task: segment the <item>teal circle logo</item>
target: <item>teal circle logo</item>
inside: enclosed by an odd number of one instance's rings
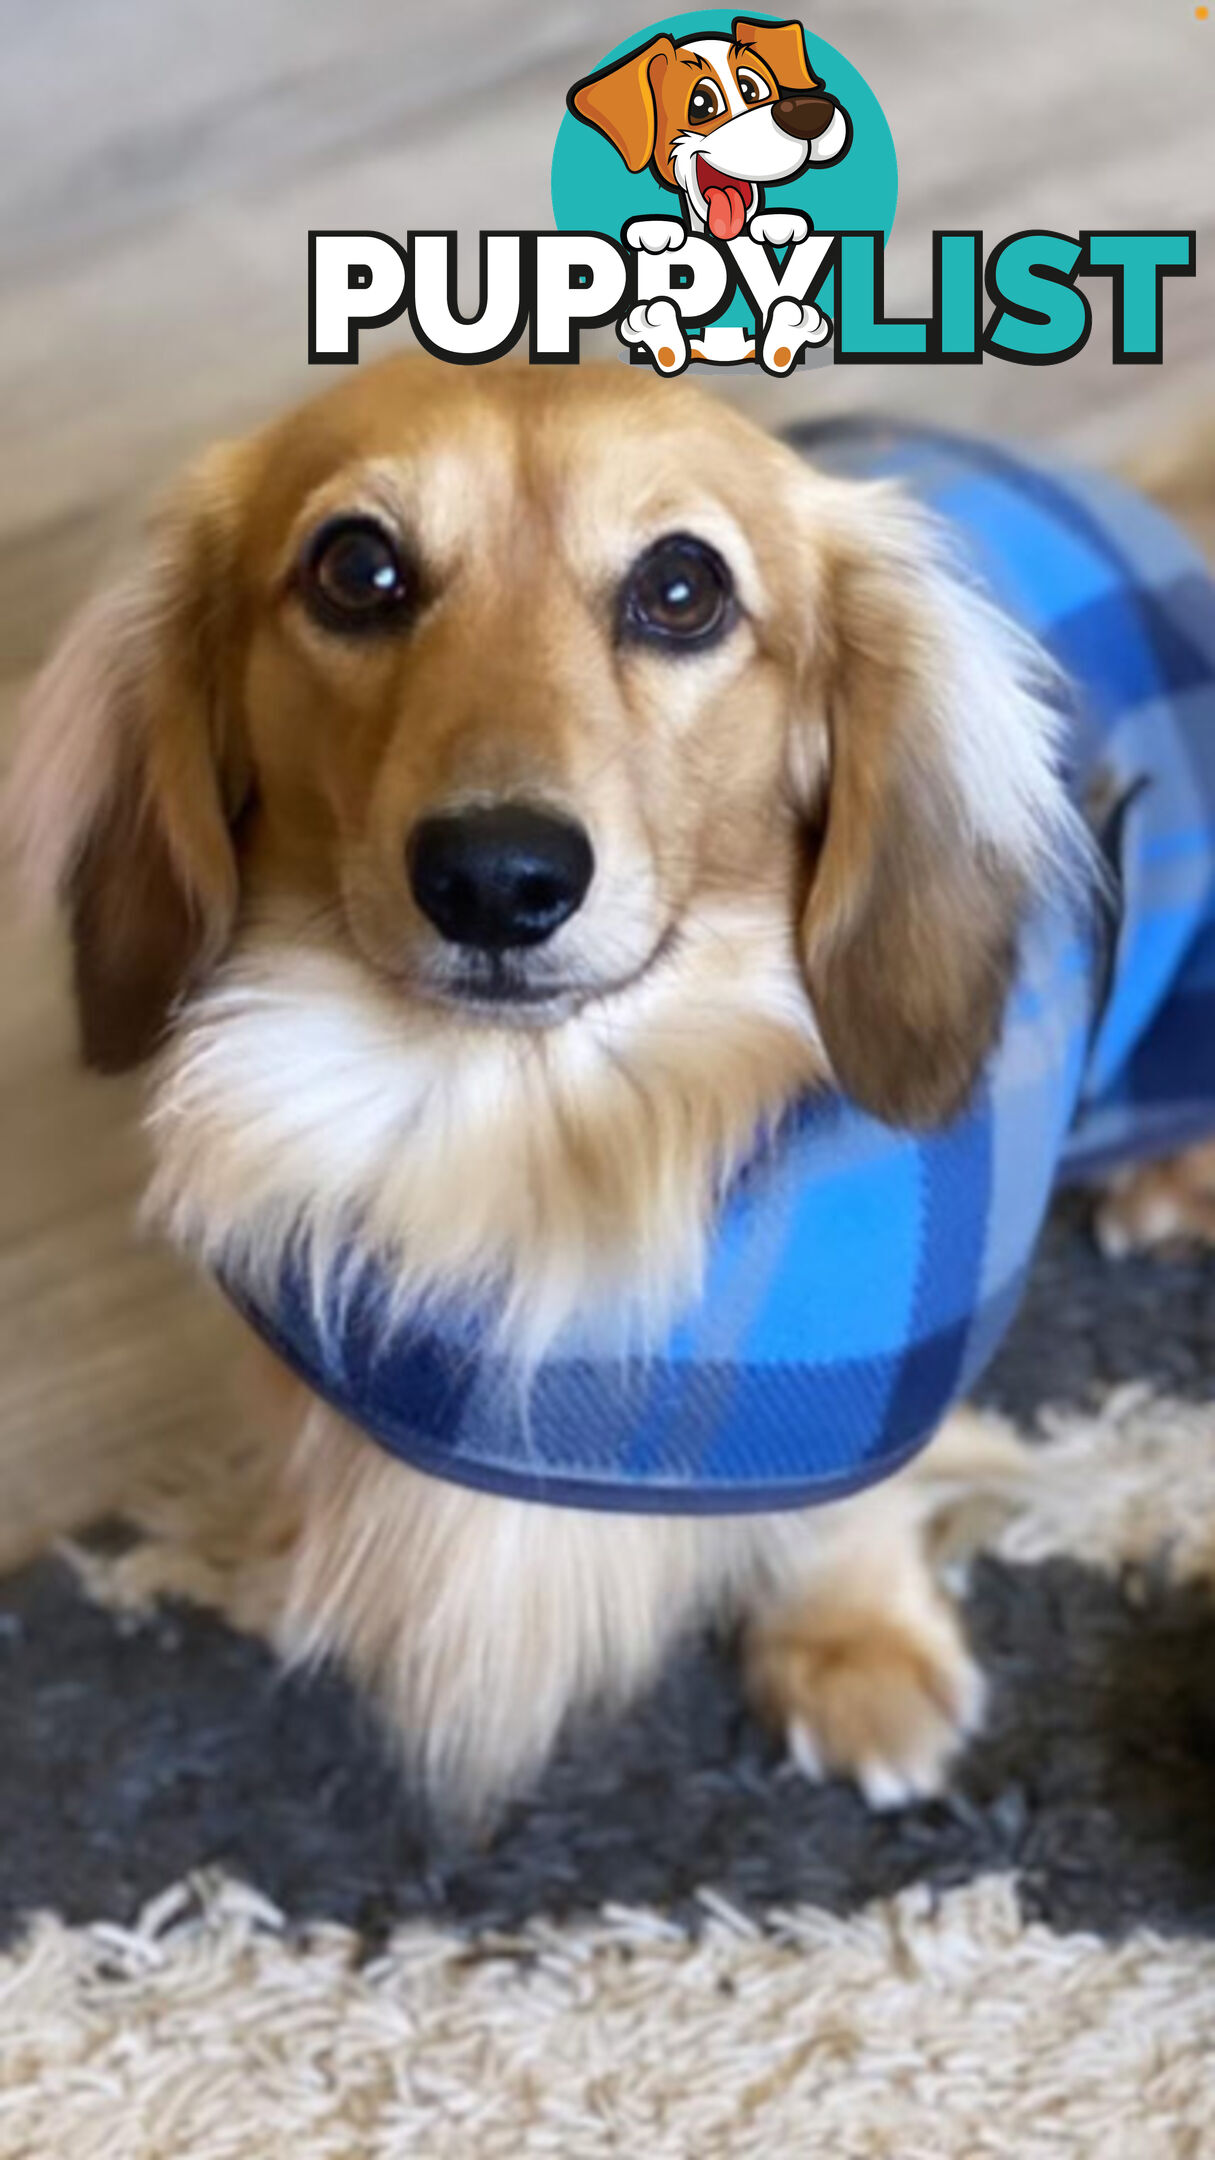
[[[838,49],[795,21],[737,16],[731,9],[697,9],[660,20],[612,48],[593,72],[572,87],[554,149],[550,185],[557,228],[624,236],[635,221],[663,219],[726,244],[737,238],[779,239],[782,212],[801,213],[797,232],[879,231],[888,239],[897,201],[897,159],[885,115],[865,79]],[[720,321],[741,320],[748,310],[736,292]],[[816,297],[829,314],[832,300],[830,278]]]

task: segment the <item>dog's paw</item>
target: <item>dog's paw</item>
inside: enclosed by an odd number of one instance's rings
[[[830,322],[812,300],[774,300],[769,318],[763,327],[763,345],[761,359],[769,376],[787,376],[789,369],[798,365],[806,346],[822,346],[825,337],[830,337]]]
[[[677,219],[659,216],[631,220],[626,226],[624,236],[626,246],[632,250],[640,250],[653,254],[676,250],[681,247],[688,236],[686,227]]]
[[[1215,1143],[1204,1143],[1180,1155],[1126,1171],[1112,1181],[1095,1210],[1094,1227],[1096,1240],[1105,1257],[1115,1261],[1137,1253],[1180,1247],[1215,1248]]]
[[[764,368],[770,373],[785,374],[794,366],[807,346],[817,346],[830,335],[831,324],[813,302],[798,302],[790,298],[782,298],[774,303],[764,331],[761,357]]]
[[[688,345],[677,310],[671,300],[659,299],[648,302],[639,302],[624,316],[618,327],[620,338],[631,344],[637,344],[647,351],[662,374],[677,374],[688,362]]]
[[[933,1795],[942,1790],[952,1756],[981,1723],[985,1692],[982,1677],[968,1652],[954,1618],[942,1608],[930,1630],[882,1615],[837,1615],[816,1607],[754,1624],[745,1652],[749,1687],[759,1713],[784,1734],[793,1764],[814,1781],[837,1776],[853,1779],[872,1808],[886,1811]]]
[[[778,247],[799,243],[809,235],[811,228],[810,220],[803,212],[793,209],[761,211],[752,218],[748,229],[750,236],[763,243]]]

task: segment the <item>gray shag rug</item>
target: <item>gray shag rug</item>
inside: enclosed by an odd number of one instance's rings
[[[983,1394],[1047,1448],[1057,1475],[976,1559],[967,1600],[972,1635],[992,1685],[992,1714],[944,1800],[879,1817],[846,1788],[802,1783],[745,1713],[728,1662],[707,1651],[687,1658],[629,1720],[583,1731],[484,1849],[461,1848],[403,1792],[366,1718],[341,1684],[284,1681],[258,1646],[189,1608],[126,1618],[87,1601],[67,1566],[50,1561],[0,1585],[0,2160],[69,2152],[75,2160],[353,2160],[351,2156],[759,2156],[963,2160],[982,2154],[1190,2160],[1215,2147],[1215,1262],[1101,1263],[1088,1241],[1079,1202],[1055,1213],[1024,1313]]]

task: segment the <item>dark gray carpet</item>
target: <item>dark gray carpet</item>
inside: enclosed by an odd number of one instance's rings
[[[347,1921],[374,1947],[397,1919],[425,1912],[477,1930],[597,1908],[606,1900],[656,1906],[696,1926],[695,1888],[708,1882],[751,1911],[798,1902],[842,1913],[917,1880],[948,1888],[993,1869],[1014,1870],[1026,1912],[1058,1928],[1117,1934],[1146,1919],[1167,1932],[1215,1930],[1215,1605],[1200,1591],[1118,1582],[1065,1561],[1020,1569],[981,1560],[969,1604],[975,1644],[994,1685],[990,1727],[962,1764],[950,1799],[876,1818],[845,1788],[810,1789],[788,1773],[741,1706],[727,1662],[707,1652],[682,1662],[652,1702],[621,1724],[577,1736],[532,1801],[513,1810],[485,1850],[457,1849],[401,1789],[364,1717],[341,1684],[283,1682],[260,1650],[198,1613],[179,1611],[133,1626],[89,1606],[60,1567],[48,1563],[0,1586],[0,1925],[11,1932],[25,1912],[45,1906],[71,1921],[131,1919],[144,1901],[197,1866],[217,1862],[261,1889],[289,1916]],[[1085,1237],[1082,1205],[1070,1201],[1055,1215],[1022,1319],[985,1389],[986,1399],[1026,1420],[1048,1405],[1095,1403],[1119,1379],[1147,1379],[1172,1394],[1208,1399],[1215,1376],[1215,1263],[1102,1264]]]

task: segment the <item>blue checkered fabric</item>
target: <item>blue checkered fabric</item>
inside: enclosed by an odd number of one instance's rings
[[[607,1359],[563,1341],[521,1397],[513,1372],[486,1349],[485,1315],[455,1309],[385,1326],[383,1284],[356,1265],[318,1315],[301,1255],[268,1305],[231,1279],[228,1293],[288,1364],[386,1449],[426,1472],[515,1497],[598,1508],[686,1513],[770,1510],[834,1500],[885,1476],[913,1455],[988,1363],[1016,1309],[1051,1192],[1058,1180],[1171,1148],[1215,1128],[1215,587],[1189,543],[1149,505],[1106,479],[1054,471],[986,444],[935,433],[850,422],[803,431],[795,440],[819,463],[845,475],[898,478],[952,527],[958,553],[1001,605],[1043,643],[1066,673],[1073,781],[1085,798],[1097,780],[1119,911],[1103,964],[1090,931],[1061,905],[1030,923],[1000,1042],[967,1111],[944,1131],[911,1137],[885,1128],[837,1097],[806,1100],[740,1179],[722,1211],[702,1299],[649,1358]]]

